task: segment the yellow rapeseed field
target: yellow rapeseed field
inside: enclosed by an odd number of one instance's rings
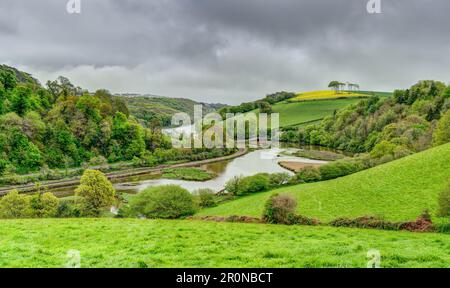
[[[315,91],[300,93],[297,96],[297,97],[293,99],[298,101],[313,100],[334,99],[338,98],[347,97],[365,97],[368,95],[353,91],[342,91],[338,93],[335,92],[337,91],[329,90],[322,90],[320,91]]]

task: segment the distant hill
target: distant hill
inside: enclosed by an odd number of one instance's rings
[[[20,71],[17,69],[16,68],[5,65],[0,64],[0,73],[3,71],[11,71],[15,74],[16,78],[19,83],[27,83],[36,85],[40,85],[39,81],[33,77],[32,78],[31,74],[21,71]]]
[[[191,99],[179,98],[174,98],[152,95],[125,94],[116,95],[116,97],[122,97],[126,102],[131,114],[140,120],[145,123],[159,120],[164,127],[167,127],[171,125],[171,119],[174,114],[182,112],[188,114],[193,118],[194,108],[195,105],[202,105],[204,115],[212,112],[227,106],[223,104],[212,104],[197,102]]]

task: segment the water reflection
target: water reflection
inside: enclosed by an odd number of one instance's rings
[[[214,172],[220,176],[211,180],[203,182],[165,179],[157,179],[145,180],[135,184],[129,183],[116,184],[116,188],[120,190],[132,190],[138,192],[148,187],[171,184],[179,185],[191,192],[203,188],[208,188],[217,191],[222,190],[228,180],[236,176],[250,176],[259,173],[278,173],[285,172],[291,174],[293,173],[279,166],[278,162],[283,161],[299,162],[315,164],[321,164],[326,162],[291,156],[280,156],[281,152],[289,151],[285,149],[267,149],[254,151],[233,160],[204,165],[202,168]]]
[[[201,182],[178,180],[162,179],[160,174],[156,173],[134,176],[115,180],[113,183],[117,191],[129,193],[137,193],[148,187],[171,184],[180,185],[191,192],[201,188],[208,188],[217,191],[223,190],[226,182],[236,176],[250,176],[259,173],[276,173],[285,172],[292,175],[293,173],[277,164],[280,162],[297,162],[315,164],[322,164],[327,162],[293,156],[293,154],[299,150],[298,146],[283,148],[256,150],[245,155],[231,160],[213,163],[201,166],[204,169],[213,172],[219,176],[206,182]],[[52,192],[59,197],[66,197],[74,194],[75,187],[68,187],[52,190]],[[319,150],[316,147],[304,147],[307,149]]]

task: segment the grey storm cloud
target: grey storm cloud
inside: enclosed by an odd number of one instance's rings
[[[92,90],[105,88],[117,93],[132,92],[191,98],[207,102],[237,103],[261,98],[266,94],[280,90],[301,91],[324,88],[329,80],[350,81],[360,83],[363,89],[388,90],[406,87],[422,79],[450,80],[450,17],[446,17],[450,9],[450,0],[381,0],[383,14],[371,15],[366,12],[367,0],[143,0],[81,0],[82,14],[68,14],[65,8],[67,0],[0,0],[0,63],[12,65],[30,72],[43,82],[64,74],[78,85]]]

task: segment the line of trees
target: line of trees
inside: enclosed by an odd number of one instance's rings
[[[347,91],[359,91],[360,87],[359,84],[357,84],[346,82],[345,83],[338,81],[334,80],[329,83],[328,87],[333,89],[336,93],[340,93],[344,91],[347,86]]]

